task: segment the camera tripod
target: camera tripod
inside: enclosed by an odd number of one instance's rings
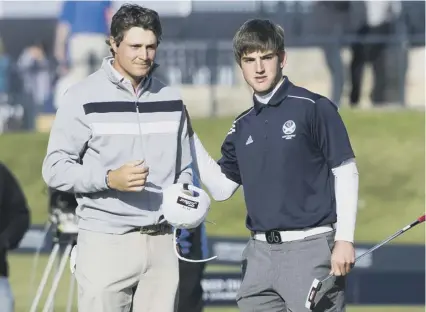
[[[77,240],[77,228],[72,216],[65,214],[60,211],[55,211],[51,217],[49,223],[46,227],[46,235],[50,228],[53,228],[53,247],[36,293],[31,305],[30,312],[36,312],[43,293],[54,264],[55,260],[60,256],[60,262],[56,273],[53,278],[53,281],[42,312],[49,312],[53,311],[53,306],[55,295],[68,261],[71,251]],[[69,290],[67,308],[66,312],[71,312],[73,303],[75,280],[74,276],[71,276]],[[62,248],[62,257],[60,254]]]

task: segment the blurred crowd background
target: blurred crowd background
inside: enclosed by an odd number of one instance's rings
[[[340,106],[352,108],[423,108],[425,100],[425,1],[211,1],[181,0],[177,1],[130,1],[158,10],[162,21],[164,37],[157,54],[157,61],[160,65],[157,75],[165,82],[179,87],[192,117],[207,117],[236,115],[251,104],[251,94],[240,74],[232,53],[232,37],[239,26],[247,19],[257,17],[270,19],[282,25],[285,31],[288,62],[284,72],[293,82],[327,96]],[[48,131],[56,109],[60,106],[59,95],[69,86],[98,69],[103,58],[110,53],[106,43],[111,17],[124,1],[0,1],[0,132],[19,131]]]

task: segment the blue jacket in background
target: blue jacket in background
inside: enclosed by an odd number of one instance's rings
[[[106,13],[109,8],[111,8],[111,1],[64,1],[64,3],[61,14],[59,18],[60,22],[67,22],[71,28],[71,34],[82,33],[98,33],[107,35],[109,32],[109,24],[106,18]]]

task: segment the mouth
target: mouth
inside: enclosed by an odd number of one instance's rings
[[[143,68],[148,68],[151,66],[148,64],[134,64],[137,66]]]
[[[255,77],[256,82],[258,83],[262,83],[266,81],[267,80],[267,76],[259,76]]]

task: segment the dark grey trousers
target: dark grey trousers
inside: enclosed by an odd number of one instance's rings
[[[328,233],[311,236],[306,239],[278,244],[270,244],[266,242],[250,239],[243,253],[242,272],[242,282],[237,297],[237,302],[240,312],[305,312],[310,310],[305,307],[305,302],[312,283],[315,278],[320,279],[327,276],[331,269],[331,253],[334,243],[334,231]],[[345,277],[331,278],[331,286],[325,284],[323,289],[330,289],[322,296],[318,295],[321,300],[317,303],[314,312],[345,312]]]

